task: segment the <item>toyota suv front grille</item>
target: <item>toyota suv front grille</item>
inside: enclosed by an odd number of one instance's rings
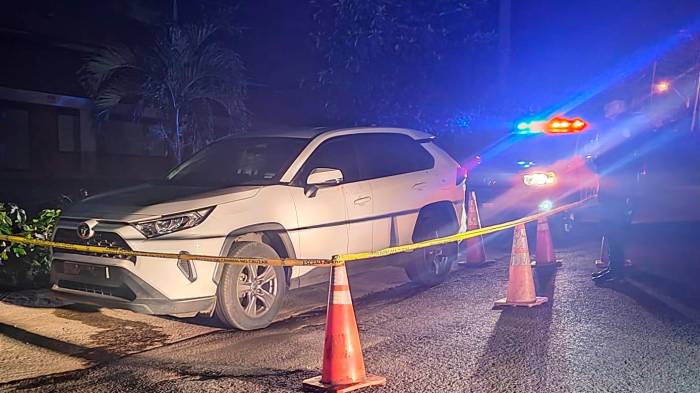
[[[126,250],[131,250],[125,240],[117,234],[112,232],[95,232],[94,236],[86,240],[80,238],[75,230],[65,229],[58,229],[54,237],[54,241],[59,242],[82,245],[115,248]],[[61,252],[83,255],[129,260],[134,263],[136,262],[136,256],[126,256],[110,254],[104,254],[70,250],[61,250]]]

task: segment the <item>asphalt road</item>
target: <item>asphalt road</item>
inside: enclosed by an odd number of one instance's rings
[[[557,253],[565,264],[551,273],[537,272],[538,294],[550,297],[550,302],[539,308],[492,310],[493,301],[504,296],[507,283],[507,259],[485,268],[459,270],[444,284],[428,289],[405,285],[357,300],[355,304],[368,372],[387,377],[387,387],[367,391],[395,392],[700,392],[700,313],[692,284],[686,288],[672,277],[658,278],[655,271],[637,264],[625,284],[605,288],[597,287],[589,280],[599,243],[589,234],[583,234]],[[319,375],[324,327],[324,312],[315,311],[278,323],[263,331],[251,332],[226,331],[214,333],[111,362],[88,370],[0,385],[0,391],[73,392],[298,392],[303,379]]]

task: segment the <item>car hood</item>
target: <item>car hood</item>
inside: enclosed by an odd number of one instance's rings
[[[61,216],[65,219],[95,219],[108,221],[131,222],[160,217],[166,215],[203,208],[254,197],[260,190],[261,186],[239,186],[212,190],[212,188],[183,186],[146,184],[95,195],[84,200],[68,208]]]

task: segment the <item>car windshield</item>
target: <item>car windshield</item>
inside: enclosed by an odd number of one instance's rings
[[[236,138],[225,139],[211,145],[180,165],[173,169],[166,179],[166,184],[209,187],[225,187],[243,185],[268,185],[277,183],[283,174],[310,140],[301,138],[275,137],[240,137]]]

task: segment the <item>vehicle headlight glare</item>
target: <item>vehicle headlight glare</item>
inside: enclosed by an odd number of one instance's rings
[[[532,173],[523,175],[523,181],[525,185],[530,186],[544,186],[554,184],[556,181],[556,177],[555,173],[551,172],[543,173],[542,171],[537,173]]]
[[[553,202],[550,200],[544,200],[538,206],[540,211],[545,212],[552,210],[552,209],[554,206]]]
[[[213,209],[214,208],[207,208],[164,217],[159,219],[141,222],[134,224],[134,227],[142,233],[145,237],[150,238],[167,234],[194,227],[202,223]]]

